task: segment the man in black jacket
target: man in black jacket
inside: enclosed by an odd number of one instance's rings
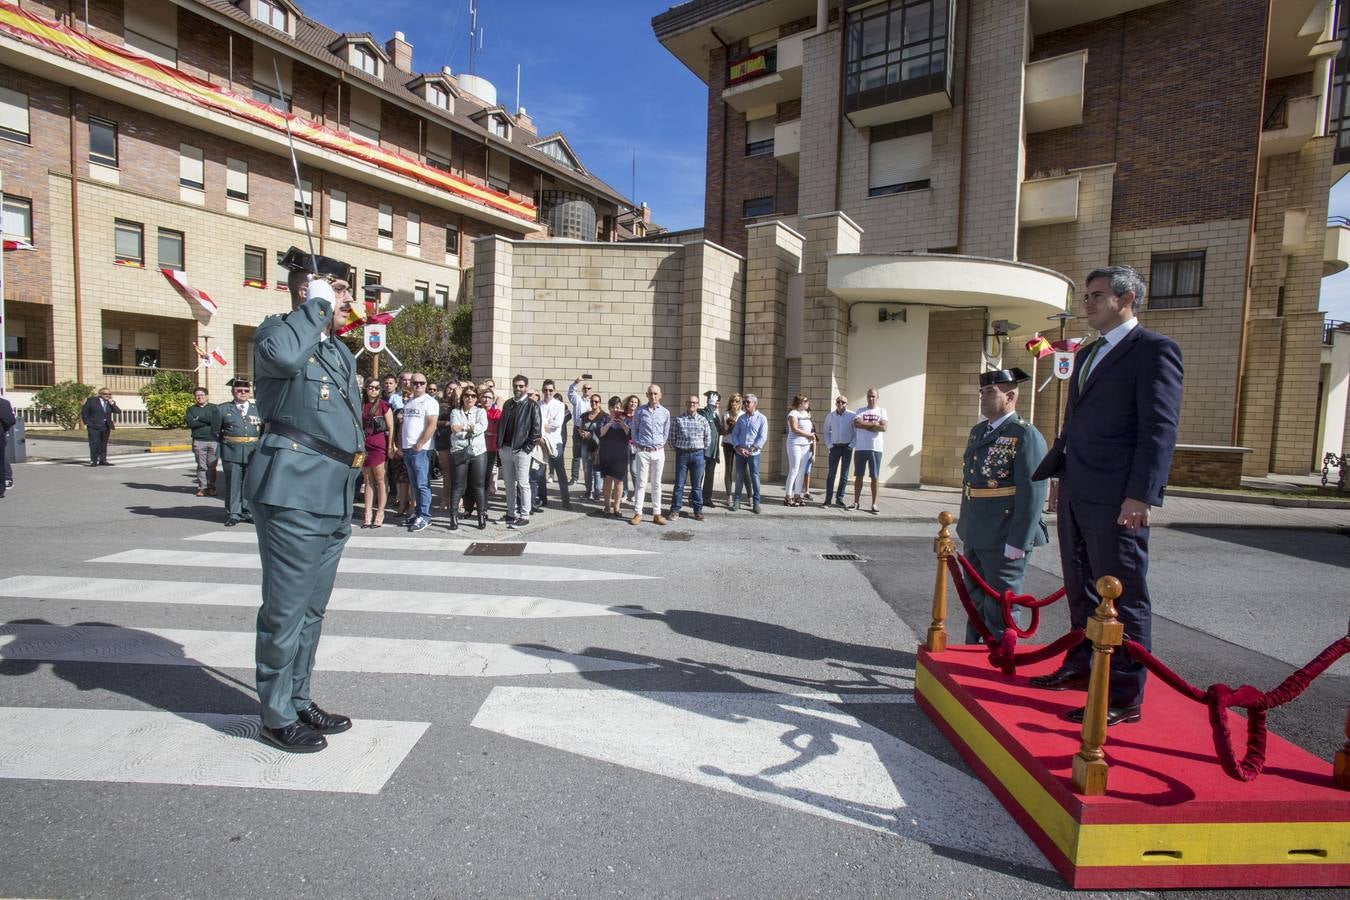
[[[507,507],[504,519],[509,528],[518,528],[527,525],[532,507],[532,493],[530,483],[530,452],[538,444],[542,434],[541,413],[538,405],[528,397],[528,379],[519,373],[512,380],[513,396],[503,407],[498,426],[499,461],[505,478],[506,502]]]
[[[186,410],[185,417],[186,427],[191,431],[191,443],[196,463],[196,497],[215,496],[218,464],[220,421],[220,412],[217,406],[208,402],[208,393],[206,388],[198,386],[194,392],[195,403]]]
[[[102,386],[95,396],[88,397],[81,410],[81,420],[87,431],[91,467],[112,465],[107,458],[107,446],[111,430],[115,427],[114,416],[121,411],[113,400],[110,389]]]
[[[9,432],[16,425],[16,417],[12,406],[6,398],[0,396],[0,499],[5,496],[7,488],[11,487],[13,482],[10,462],[7,457],[7,441]]]

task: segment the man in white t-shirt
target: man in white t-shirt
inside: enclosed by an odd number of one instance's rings
[[[546,468],[535,503],[535,512],[541,511],[547,504],[547,484],[549,473],[556,477],[562,497],[563,509],[571,509],[568,488],[569,480],[565,471],[563,458],[566,442],[565,429],[568,415],[567,406],[557,395],[555,381],[547,379],[541,384],[542,392],[539,405],[541,416],[541,434],[540,443],[545,452]]]
[[[431,491],[429,481],[429,455],[439,413],[439,403],[427,394],[427,377],[422,373],[413,373],[411,378],[412,394],[403,407],[403,423],[400,435],[400,446],[409,478],[410,489],[415,498],[416,506],[412,519],[408,523],[408,531],[421,531],[430,525]]]
[[[884,437],[888,421],[886,411],[878,406],[879,390],[872,386],[866,393],[867,405],[858,409],[854,418],[854,463],[855,473],[854,496],[850,509],[858,509],[865,470],[870,478],[871,492],[870,513],[878,514],[878,477],[882,456]]]

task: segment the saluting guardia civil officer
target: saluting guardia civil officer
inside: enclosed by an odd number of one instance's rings
[[[258,407],[250,397],[251,384],[247,378],[237,375],[226,383],[232,389],[232,400],[218,405],[219,436],[219,456],[226,478],[226,527],[232,527],[241,522],[254,522],[251,510],[244,496],[244,486],[248,466],[258,446],[261,423]]]
[[[1020,367],[981,373],[979,391],[982,420],[971,429],[964,456],[962,501],[957,531],[963,545],[963,553],[983,580],[994,590],[1020,592],[1031,550],[1049,541],[1043,514],[1048,490],[1047,483],[1032,481],[1031,475],[1046,453],[1046,442],[1036,428],[1018,416],[1016,409],[1020,386],[1030,378]],[[1001,605],[968,579],[969,592],[985,624],[997,639],[1006,631]],[[967,623],[966,644],[980,643],[975,627]],[[1014,621],[1024,628],[1030,614],[1020,609]]]
[[[256,680],[261,707],[262,737],[291,752],[316,752],[328,746],[324,736],[349,730],[351,719],[324,711],[311,699],[311,677],[325,612],[350,528],[355,481],[363,460],[364,438],[354,356],[333,333],[335,322],[345,321],[352,302],[349,265],[292,248],[285,257],[293,308],[289,314],[267,317],[255,335],[254,370],[265,433],[247,472],[246,492],[256,521],[262,570],[262,603],[257,617]]]

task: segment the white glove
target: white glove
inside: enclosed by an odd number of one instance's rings
[[[1022,559],[1026,556],[1026,552],[1020,548],[1005,544],[1004,551],[1005,558],[1012,560]]]
[[[319,278],[315,278],[308,283],[307,290],[307,299],[321,299],[325,300],[331,304],[335,304],[335,295],[332,286],[328,281]]]

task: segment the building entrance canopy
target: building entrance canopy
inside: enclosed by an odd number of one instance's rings
[[[1023,326],[1016,331],[1029,333],[1046,327],[1046,317],[1065,311],[1076,287],[1072,279],[1046,268],[1004,260],[980,257],[918,253],[914,254],[840,254],[828,259],[827,287],[832,294],[847,302],[872,301],[921,304],[961,309],[986,308],[990,322],[1005,318]]]

